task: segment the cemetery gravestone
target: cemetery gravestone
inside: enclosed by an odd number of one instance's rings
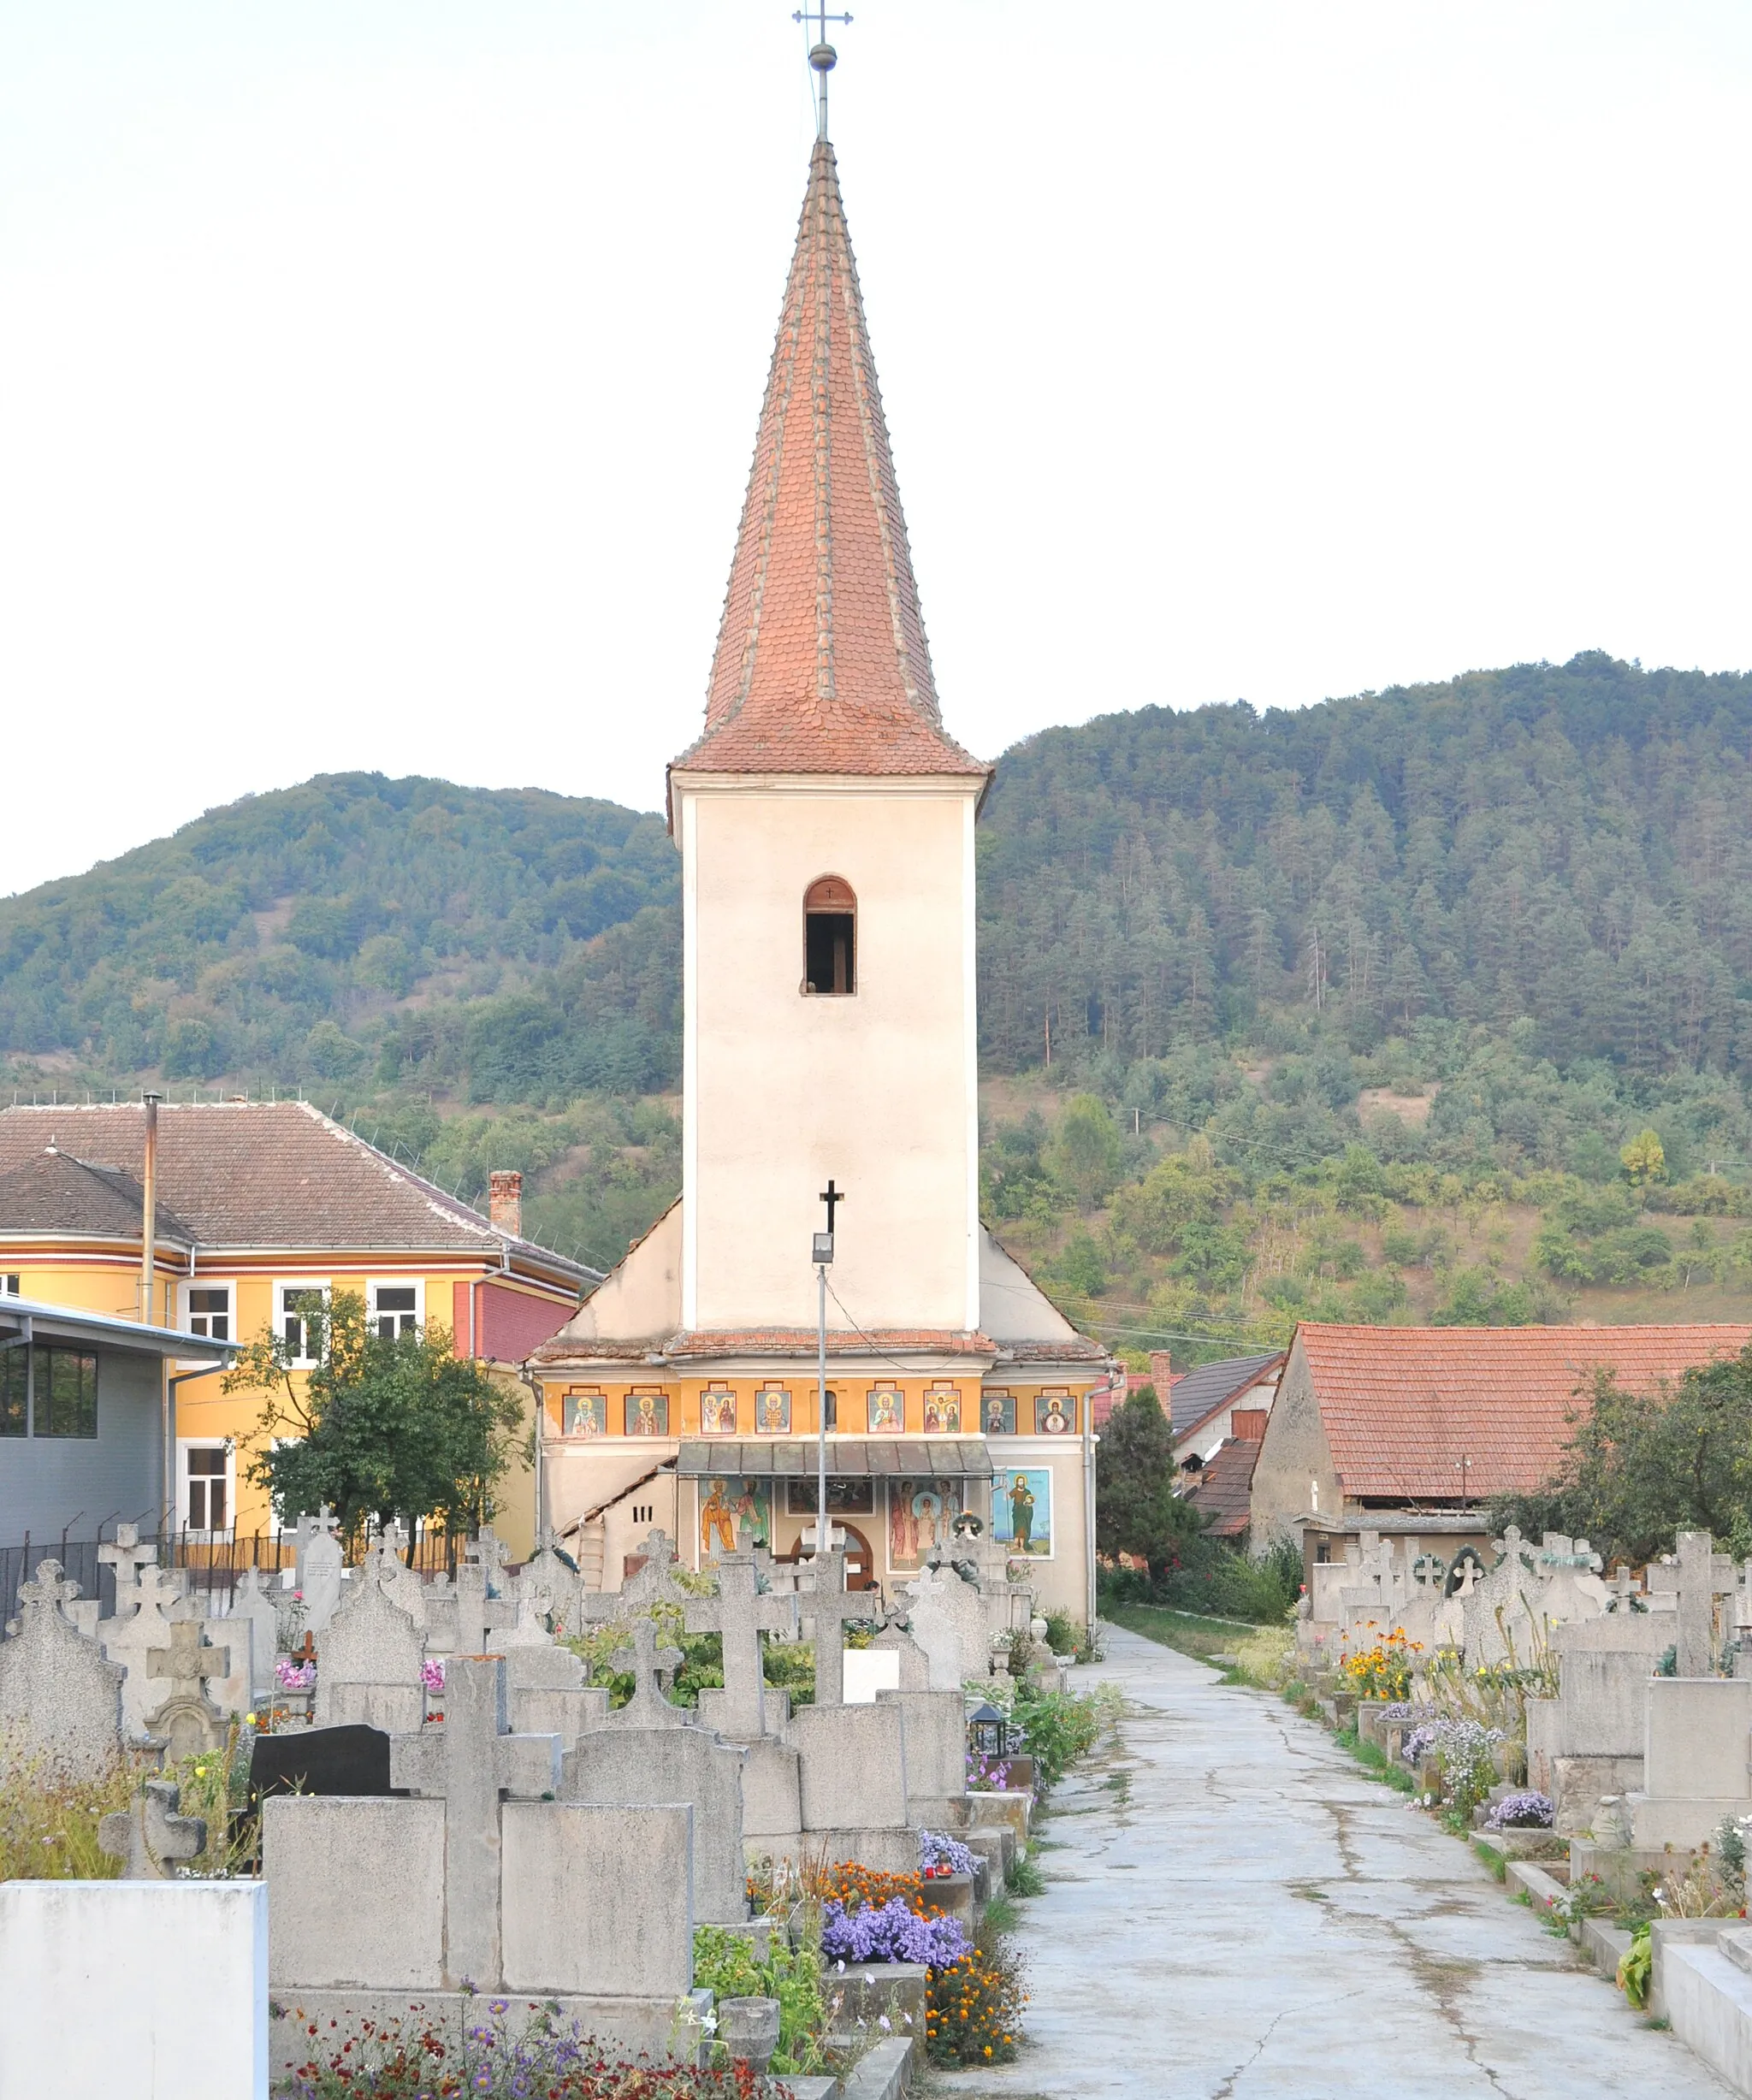
[[[719,1559],[719,1593],[716,1597],[690,1599],[684,1611],[687,1632],[718,1632],[722,1641],[724,1685],[722,1699],[716,1703],[718,1727],[730,1738],[748,1742],[766,1733],[764,1670],[761,1639],[761,1631],[790,1630],[796,1624],[796,1605],[790,1598],[759,1594],[757,1569],[749,1556],[726,1553]]]
[[[204,1695],[203,1685],[210,1679],[228,1676],[231,1670],[230,1648],[204,1643],[203,1622],[197,1617],[178,1617],[169,1626],[166,1647],[147,1651],[145,1659],[151,1676],[168,1681],[170,1689],[167,1696],[146,1718],[147,1734],[163,1743],[163,1761],[172,1765],[188,1756],[219,1750],[224,1743],[227,1730],[226,1714]]]
[[[512,1645],[506,1651],[509,1721],[515,1734],[558,1735],[565,1749],[571,1749],[583,1734],[607,1724],[610,1694],[606,1687],[590,1687],[587,1665],[569,1649],[552,1642],[545,1645]]]
[[[358,1724],[327,1728],[302,1729],[282,1735],[258,1736],[252,1745],[250,1782],[252,1795],[294,1793],[312,1796],[380,1796],[390,1794],[390,1737],[382,1730]]]
[[[411,1618],[384,1591],[374,1562],[368,1562],[351,1585],[347,1597],[332,1618],[323,1642],[316,1688],[315,1721],[318,1728],[358,1723],[394,1734],[417,1730],[424,1718],[423,1642]]]
[[[97,1636],[104,1653],[110,1660],[122,1665],[127,1673],[122,1689],[123,1727],[128,1741],[139,1742],[150,1737],[149,1717],[170,1697],[173,1688],[169,1677],[152,1674],[150,1658],[170,1653],[171,1610],[181,1602],[181,1586],[154,1564],[139,1566],[129,1616],[100,1621]]]
[[[17,1634],[0,1645],[0,1778],[35,1762],[79,1783],[99,1780],[115,1766],[121,1750],[123,1671],[64,1618],[63,1607],[76,1597],[79,1585],[62,1580],[60,1564],[50,1558],[38,1563],[35,1580],[20,1586],[21,1620]]]
[[[246,1569],[236,1586],[229,1618],[249,1625],[250,1688],[252,1704],[264,1705],[271,1701],[275,1687],[274,1671],[279,1639],[279,1614],[272,1600],[263,1589],[259,1571],[252,1565]]]
[[[104,1854],[123,1860],[122,1879],[173,1880],[177,1863],[196,1859],[206,1848],[207,1827],[203,1819],[177,1813],[181,1792],[174,1783],[150,1778],[138,1789],[129,1808],[105,1814],[100,1820],[98,1843]]]
[[[157,1544],[140,1546],[137,1524],[124,1523],[116,1524],[114,1543],[98,1546],[98,1562],[110,1568],[114,1580],[115,1604],[113,1617],[119,1619],[131,1616],[139,1605],[139,1569],[157,1560]]]
[[[391,1738],[392,1783],[423,1799],[443,1801],[445,1967],[451,1988],[500,1976],[501,1970],[500,1884],[501,1795],[553,1798],[559,1786],[561,1751],[557,1736],[517,1736],[507,1733],[506,1665],[500,1657],[453,1657],[446,1670],[446,1719],[443,1730]]]
[[[340,1541],[335,1535],[339,1524],[325,1503],[316,1518],[299,1518],[299,1588],[302,1591],[305,1627],[317,1636],[325,1631],[340,1601],[343,1556]]]
[[[748,1918],[742,1789],[745,1751],[698,1727],[606,1730],[584,1735],[564,1760],[559,1795],[563,1801],[607,1806],[687,1802],[692,1808],[694,1913],[697,1922],[715,1925],[741,1924]]]
[[[803,1618],[808,1623],[814,1647],[814,1703],[817,1707],[838,1707],[843,1701],[844,1628],[847,1623],[881,1618],[880,1600],[867,1593],[848,1593],[845,1588],[845,1549],[837,1547],[817,1555],[809,1565],[811,1581],[799,1591],[798,1606]]]
[[[685,1710],[671,1704],[659,1687],[659,1673],[678,1669],[684,1659],[679,1650],[659,1647],[655,1623],[645,1617],[634,1622],[631,1648],[620,1651],[612,1658],[612,1666],[617,1672],[633,1671],[636,1678],[634,1694],[625,1707],[607,1714],[607,1725],[613,1728],[642,1729],[689,1725],[690,1718]]]

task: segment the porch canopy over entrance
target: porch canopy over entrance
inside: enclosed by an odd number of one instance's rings
[[[979,1438],[929,1437],[899,1440],[832,1436],[827,1442],[827,1469],[831,1478],[918,1477],[992,1479],[995,1470],[985,1440]],[[818,1470],[818,1446],[814,1439],[766,1439],[750,1440],[713,1438],[681,1440],[676,1470],[680,1477],[700,1478],[731,1475],[749,1478],[814,1478]]]

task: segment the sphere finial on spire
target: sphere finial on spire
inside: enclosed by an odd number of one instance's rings
[[[830,21],[850,25],[854,17],[849,13],[828,15],[823,0],[820,0],[814,9],[801,9],[795,12],[792,20],[814,31],[814,40],[808,51],[808,60],[818,83],[815,92],[818,139],[824,141],[828,138],[827,96],[827,75],[837,63],[838,52],[826,39],[826,25]]]

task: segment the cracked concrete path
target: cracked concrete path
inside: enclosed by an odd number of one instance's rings
[[[1377,2100],[1435,2094],[1452,2100],[1718,2100],[1730,2090],[1671,2034],[1655,2031],[1501,1889],[1468,1849],[1363,1772],[1318,1725],[1303,1720],[1276,1697],[1222,1684],[1205,1665],[1122,1630],[1107,1629],[1105,1663],[1076,1675],[1118,1682],[1128,1700],[1122,1746],[1086,1766],[1058,1790],[1041,1833],[1048,1893],[1020,1907],[1029,1975],[1028,2048],[1016,2064],[990,2071],[933,2074],[929,2091],[961,2100],[1082,2100],[1083,2096],[1127,2096],[1128,2100]]]

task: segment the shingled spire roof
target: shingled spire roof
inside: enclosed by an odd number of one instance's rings
[[[990,771],[944,732],[832,148],[824,139],[815,144],[708,690],[705,733],[673,766],[707,772],[983,775]]]

